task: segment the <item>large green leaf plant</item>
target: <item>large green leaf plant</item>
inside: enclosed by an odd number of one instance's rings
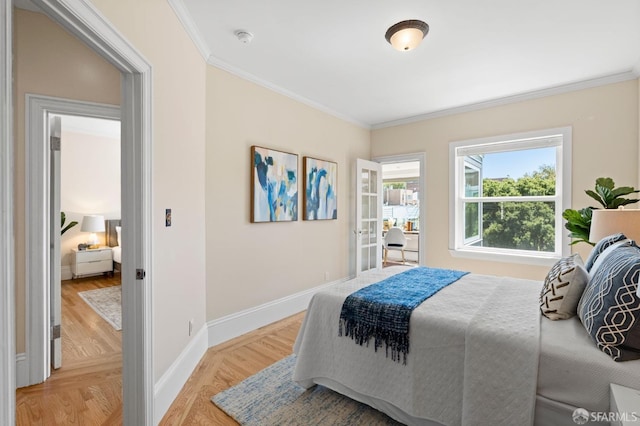
[[[632,199],[624,197],[627,195],[640,192],[633,187],[624,186],[616,188],[613,179],[606,177],[599,177],[596,181],[594,190],[586,190],[585,193],[595,200],[605,209],[614,209],[631,204],[637,203],[640,199]],[[587,243],[593,246],[595,243],[589,241],[589,237],[592,218],[592,211],[597,207],[587,207],[579,210],[567,209],[563,212],[563,217],[566,221],[565,228],[570,231],[569,237],[572,238],[571,245],[583,242]]]
[[[63,212],[61,212],[61,235],[62,235],[67,231],[78,224],[78,222],[76,221],[72,221],[65,226],[66,218],[66,214]]]

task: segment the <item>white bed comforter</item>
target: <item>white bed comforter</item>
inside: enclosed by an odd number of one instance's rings
[[[470,274],[445,288],[419,306],[412,314],[410,325],[411,347],[406,366],[387,358],[383,349],[375,353],[372,347],[361,347],[349,338],[338,336],[338,321],[343,301],[351,292],[405,269],[399,266],[370,273],[316,294],[311,301],[303,324],[294,347],[298,359],[293,379],[306,388],[323,381],[337,383],[348,394],[359,394],[381,401],[393,409],[386,411],[399,420],[407,420],[393,415],[394,407],[415,418],[432,420],[447,425],[474,424],[511,425],[532,423],[535,401],[539,343],[539,313],[537,301],[541,284],[535,281]]]

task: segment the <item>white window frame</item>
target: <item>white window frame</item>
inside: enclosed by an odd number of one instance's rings
[[[450,191],[449,209],[450,214],[449,249],[452,256],[484,260],[542,265],[551,265],[560,258],[570,254],[570,240],[563,224],[562,212],[571,206],[571,173],[572,127],[564,127],[460,141],[450,143],[449,157],[450,163],[450,177],[449,181]],[[500,197],[504,201],[549,201],[555,203],[555,252],[537,252],[509,249],[470,246],[464,238],[464,203],[470,201],[483,203],[495,201],[495,197],[466,197],[464,176],[465,170],[465,155],[532,149],[556,145],[556,192],[554,196],[514,197]]]

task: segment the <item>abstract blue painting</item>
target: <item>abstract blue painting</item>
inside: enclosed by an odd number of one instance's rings
[[[304,216],[304,220],[316,220],[337,219],[337,163],[329,161],[321,160],[310,157],[304,157],[304,185],[305,189]]]
[[[298,217],[298,155],[256,146],[252,146],[251,153],[252,162],[251,199],[251,222],[265,222],[296,221]]]

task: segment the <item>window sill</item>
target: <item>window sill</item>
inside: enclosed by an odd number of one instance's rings
[[[511,263],[525,264],[541,266],[553,266],[561,257],[552,254],[546,255],[535,255],[515,253],[500,253],[474,250],[456,249],[458,250],[448,249],[452,257],[498,262]]]

